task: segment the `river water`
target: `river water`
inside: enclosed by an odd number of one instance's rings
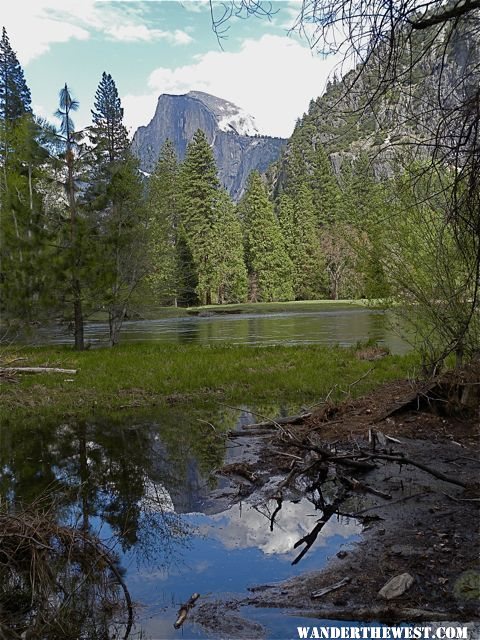
[[[292,345],[313,344],[349,346],[361,341],[371,340],[386,345],[395,353],[404,353],[409,347],[391,327],[388,315],[383,311],[349,305],[325,304],[324,307],[316,306],[317,311],[253,314],[215,315],[207,317],[194,316],[153,320],[131,320],[124,323],[121,335],[121,342],[154,341],[176,343],[219,343],[267,345],[288,344]],[[71,344],[72,338],[65,327],[40,328],[34,340],[39,343],[56,344]],[[104,323],[87,323],[85,333],[86,341],[95,346],[108,343],[108,326]]]

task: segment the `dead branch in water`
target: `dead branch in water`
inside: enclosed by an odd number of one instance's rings
[[[350,583],[352,578],[346,577],[339,582],[327,587],[323,588],[314,592],[312,592],[311,597],[313,599],[317,599],[322,597],[333,591],[337,590]]]
[[[330,519],[337,511],[340,505],[346,497],[346,492],[344,489],[333,501],[331,504],[325,506],[322,518],[317,523],[310,533],[307,534],[294,544],[294,548],[298,548],[303,542],[306,545],[297,557],[290,563],[293,565],[297,564],[309,550],[316,540],[320,532]]]
[[[189,611],[195,606],[196,601],[200,597],[200,593],[194,593],[187,602],[182,605],[179,610],[177,615],[177,619],[173,626],[175,629],[179,629],[182,626],[186,619]]]
[[[461,481],[456,478],[453,478],[442,473],[424,464],[407,457],[402,454],[393,455],[387,454],[374,453],[369,456],[372,459],[381,459],[408,465],[414,466],[440,480],[460,486],[467,489],[468,484]]]

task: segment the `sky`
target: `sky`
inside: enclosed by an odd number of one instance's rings
[[[285,137],[291,136],[297,118],[307,111],[310,100],[322,94],[328,79],[339,62],[334,56],[326,56],[311,50],[307,41],[289,32],[301,7],[299,0],[272,1],[272,16],[266,17],[232,18],[220,43],[213,31],[208,0],[11,0],[2,4],[0,26],[5,26],[11,44],[24,70],[35,114],[53,122],[60,89],[67,83],[72,95],[81,104],[74,120],[77,131],[89,125],[95,92],[103,71],[111,74],[117,86],[124,110],[124,121],[132,135],[138,126],[147,125],[154,114],[158,96],[163,93],[182,94],[192,90],[204,91],[235,103],[255,117],[257,127],[262,134]],[[218,17],[223,10],[220,2],[213,7]]]

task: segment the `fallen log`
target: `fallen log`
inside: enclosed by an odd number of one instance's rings
[[[173,626],[175,629],[179,629],[182,626],[186,619],[189,611],[195,606],[196,601],[200,597],[200,593],[194,593],[187,602],[182,605],[179,610],[177,615],[177,619]]]
[[[29,373],[33,374],[42,373],[59,373],[72,375],[77,373],[77,369],[68,369],[53,367],[4,367],[0,369],[0,373]]]
[[[257,430],[253,433],[248,430],[242,430],[244,429],[236,431],[229,431],[227,435],[228,438],[248,437],[267,436],[265,435],[272,436],[272,429],[261,429]]]

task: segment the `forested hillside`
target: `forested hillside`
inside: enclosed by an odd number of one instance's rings
[[[3,318],[12,322],[61,320],[72,324],[76,348],[83,348],[83,322],[97,312],[108,314],[111,345],[117,343],[122,323],[132,309],[145,302],[173,306],[316,299],[369,298],[406,303],[439,299],[453,300],[459,309],[470,294],[477,245],[466,232],[460,253],[455,236],[460,231],[445,224],[457,180],[453,156],[438,156],[439,131],[455,139],[457,107],[474,88],[480,47],[475,11],[454,31],[441,24],[422,29],[397,50],[395,67],[383,68],[387,45],[378,41],[364,62],[341,79],[335,78],[299,121],[279,160],[263,175],[253,171],[237,204],[221,185],[210,133],[197,128],[181,159],[177,157],[174,141],[166,139],[148,177],[141,174],[123,123],[123,110],[113,78],[104,72],[97,89],[91,127],[77,133],[72,118],[78,105],[67,83],[60,92],[57,126],[43,122],[32,113],[30,91],[4,28],[1,43],[0,92],[1,140],[1,289]],[[435,310],[432,322],[447,326],[451,345],[462,332],[462,351],[471,321],[453,309]],[[216,121],[211,106],[238,108],[206,94],[197,94],[209,101],[209,117]]]

